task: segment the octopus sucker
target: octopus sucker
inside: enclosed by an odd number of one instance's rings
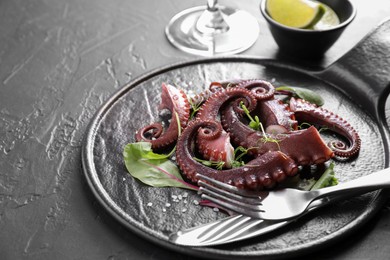
[[[210,89],[206,89],[206,90],[200,93],[189,98],[189,101],[194,107],[199,106],[205,102],[207,100],[213,95],[218,92],[220,92],[226,90],[222,87],[218,85],[212,85],[213,83],[210,85]]]
[[[247,175],[245,179],[246,185],[247,186],[251,188],[252,189],[256,188],[258,181],[258,177],[257,179],[256,175],[252,174],[253,175]]]
[[[274,179],[278,182],[282,182],[286,177],[286,176],[281,169],[278,169],[274,170],[272,174],[273,178]]]

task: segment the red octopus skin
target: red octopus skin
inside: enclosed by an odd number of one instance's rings
[[[325,162],[334,156],[333,151],[325,144],[316,128],[312,127],[303,130],[291,131],[279,134],[267,134],[268,139],[265,139],[264,134],[260,131],[256,131],[250,128],[245,124],[241,122],[241,117],[236,113],[234,106],[230,106],[222,111],[222,121],[224,129],[231,134],[232,142],[238,146],[241,146],[248,149],[252,155],[261,155],[270,151],[280,151],[295,160],[296,163],[300,165],[308,165],[324,163]]]
[[[256,97],[258,101],[270,99],[274,97],[275,89],[273,85],[269,82],[264,80],[256,79],[249,79],[251,80],[246,80],[239,83],[235,86],[238,87],[245,88],[251,91]]]
[[[211,97],[209,97],[206,101],[201,107],[196,117],[201,120],[210,119],[214,120],[218,117],[220,110],[223,105],[229,101],[239,98],[245,100],[247,104],[246,105],[249,111],[253,110],[257,106],[257,101],[255,97],[250,91],[243,88],[228,88],[228,89],[214,93]]]
[[[333,141],[328,143],[328,146],[332,149],[336,156],[345,158],[349,158],[355,156],[359,153],[361,146],[361,140],[356,130],[345,120],[341,117],[326,109],[322,107],[319,107],[313,104],[301,99],[291,98],[290,103],[290,109],[294,112],[296,119],[301,122],[305,122],[313,124],[321,127],[325,127],[329,130],[341,135],[348,139],[349,143],[349,146],[341,141]]]
[[[248,79],[244,80],[234,79],[233,80],[229,80],[218,82],[212,82],[209,87],[210,91],[216,92],[220,90],[221,89],[226,89],[236,87],[240,88],[244,88],[250,90],[255,97],[259,100],[264,100],[268,99],[273,98],[275,91],[275,89],[273,85],[269,82],[264,80],[256,79]]]
[[[193,182],[197,182],[196,174],[199,173],[240,188],[256,190],[270,189],[287,178],[287,176],[294,176],[298,171],[298,165],[290,158],[279,151],[271,151],[255,158],[244,166],[237,168],[222,170],[217,170],[204,165],[198,162],[194,159],[195,155],[192,149],[194,140],[198,133],[200,128],[207,128],[212,134],[222,130],[221,125],[217,122],[209,120],[198,120],[190,122],[184,130],[178,140],[176,150],[176,160],[182,172],[187,178]]]
[[[202,120],[210,119],[208,120],[218,121],[220,110],[220,108],[230,100],[244,100],[247,104],[249,109],[251,110],[255,108],[257,102],[255,97],[251,93],[251,92],[243,88],[231,88],[214,93],[201,107],[195,118]],[[223,131],[218,138],[211,140],[203,138],[197,138],[197,146],[199,151],[205,159],[213,161],[221,161],[225,163],[224,167],[231,168],[231,163],[234,158],[234,147],[230,143],[230,137],[229,133]]]
[[[278,125],[284,128],[286,132],[297,130],[298,124],[295,119],[295,115],[290,109],[288,105],[277,99],[271,99],[259,102],[258,102],[257,106],[253,114],[258,116],[260,121],[265,129],[269,128],[267,127]]]
[[[152,149],[160,150],[165,148],[173,144],[177,141],[178,135],[178,125],[176,114],[177,113],[180,123],[181,128],[185,128],[188,122],[190,115],[190,105],[186,95],[183,90],[180,90],[171,85],[168,85],[163,83],[162,86],[161,102],[159,108],[160,110],[167,109],[171,112],[172,116],[170,122],[169,127],[164,131],[162,124],[158,122],[153,123],[147,126],[143,127],[136,132],[135,138],[137,142],[142,141],[150,142],[152,145]],[[149,138],[146,137],[146,133],[150,133],[151,137]]]

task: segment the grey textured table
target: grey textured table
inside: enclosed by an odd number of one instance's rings
[[[0,259],[196,259],[157,246],[125,229],[110,216],[96,201],[84,179],[81,166],[80,152],[83,136],[88,123],[95,112],[108,97],[126,83],[151,70],[181,61],[189,61],[197,57],[183,53],[170,45],[164,36],[164,28],[172,16],[186,8],[202,4],[207,1],[114,0],[110,1],[92,0],[43,1],[1,0],[0,5],[0,222]],[[390,16],[390,2],[386,0],[353,0],[358,10],[357,17],[339,40],[321,60],[294,60],[280,54],[258,9],[259,1],[221,1],[221,3],[239,7],[250,12],[257,17],[261,27],[260,37],[254,46],[242,54],[267,58],[275,58],[314,68],[325,68],[348,51],[379,23]],[[317,259],[388,259],[390,252],[387,241],[390,237],[390,201],[383,209],[358,232],[343,243],[315,254]],[[386,115],[389,124],[390,107],[387,101]]]

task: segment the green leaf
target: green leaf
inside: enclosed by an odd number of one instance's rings
[[[334,167],[334,163],[331,163],[327,169],[313,186],[311,189],[311,190],[315,190],[327,187],[334,186],[338,184],[338,181],[336,177],[335,176]]]
[[[259,120],[258,116],[254,116],[256,117],[254,118],[251,116],[249,111],[242,101],[241,100],[240,105],[246,115],[250,121],[249,123],[249,127],[254,130],[260,130],[260,126],[262,129],[262,125],[260,121]]]
[[[318,180],[314,177],[307,179],[303,179],[298,175],[295,176],[286,180],[282,185],[282,187],[288,188],[292,188],[307,191],[311,190],[315,190],[327,187],[336,185],[338,184],[338,180],[335,175],[334,168],[334,164],[332,161],[328,167],[322,174]]]
[[[177,187],[198,190],[197,186],[192,185],[184,181],[181,176],[177,165],[169,160],[169,155],[159,154],[152,152],[151,145],[149,142],[138,142],[136,143],[130,143],[125,146],[123,153],[126,168],[133,177],[148,185],[155,187]]]
[[[320,95],[313,91],[308,89],[298,87],[286,86],[281,86],[277,88],[276,89],[276,90],[287,91],[291,92],[294,95],[311,103],[313,103],[319,106],[321,106],[324,104],[324,100],[323,99]]]

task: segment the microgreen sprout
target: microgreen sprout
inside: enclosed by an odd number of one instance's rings
[[[301,123],[298,127],[298,129],[304,129],[304,128],[312,126],[312,125],[306,122]]]
[[[181,124],[179,116],[177,112],[175,110],[175,115],[178,127],[178,137],[180,137],[181,133]],[[167,159],[168,158],[171,157],[174,153],[176,150],[176,144],[171,151],[167,154],[165,155]]]
[[[256,149],[256,147],[245,148],[241,146],[238,146],[234,151],[234,159],[232,163],[232,168],[237,168],[242,166],[246,164],[245,163],[242,157],[246,155],[251,149]]]
[[[195,114],[199,111],[201,107],[201,103],[196,103],[192,102],[190,99],[188,100],[190,104],[192,109],[190,117],[190,119],[194,118]]]
[[[195,160],[198,162],[202,163],[203,165],[215,168],[218,170],[222,170],[224,165],[225,165],[225,162],[221,161],[216,161],[206,160],[194,157],[194,161]]]
[[[249,111],[242,101],[241,100],[240,105],[241,107],[250,121],[249,126],[251,128],[254,130],[260,130],[264,136],[260,139],[263,143],[270,142],[276,143],[280,151],[280,147],[279,144],[280,140],[273,138],[268,134],[265,131],[263,125],[259,120],[258,116],[255,116],[254,118],[251,116]]]
[[[305,122],[301,123],[298,127],[298,129],[301,129],[312,126],[310,123]],[[330,128],[324,127],[319,128],[318,130],[320,133],[329,129]]]
[[[282,150],[281,149],[279,144],[280,140],[270,137],[266,134],[261,138],[261,141],[264,143],[270,142],[274,143],[278,146],[278,150]]]
[[[280,150],[280,146],[279,144],[280,140],[272,137],[268,134],[265,131],[262,125],[261,126],[261,130],[263,134],[263,136],[260,140],[264,143],[271,142],[276,144],[277,145],[279,150]]]
[[[249,111],[243,102],[241,100],[240,105],[246,115],[250,121],[248,126],[254,130],[260,130],[260,127],[262,127],[262,125],[260,121],[259,120],[258,116],[255,116],[254,118],[251,116]]]
[[[318,130],[320,133],[324,131],[328,130],[330,129],[326,127],[322,127]]]
[[[178,114],[179,113],[175,111],[175,116],[177,121],[178,127],[178,137],[180,137],[181,133],[181,125],[180,118]]]
[[[242,157],[246,155],[251,148],[249,148],[247,149],[241,146],[238,146],[234,151],[235,161],[240,161]]]

